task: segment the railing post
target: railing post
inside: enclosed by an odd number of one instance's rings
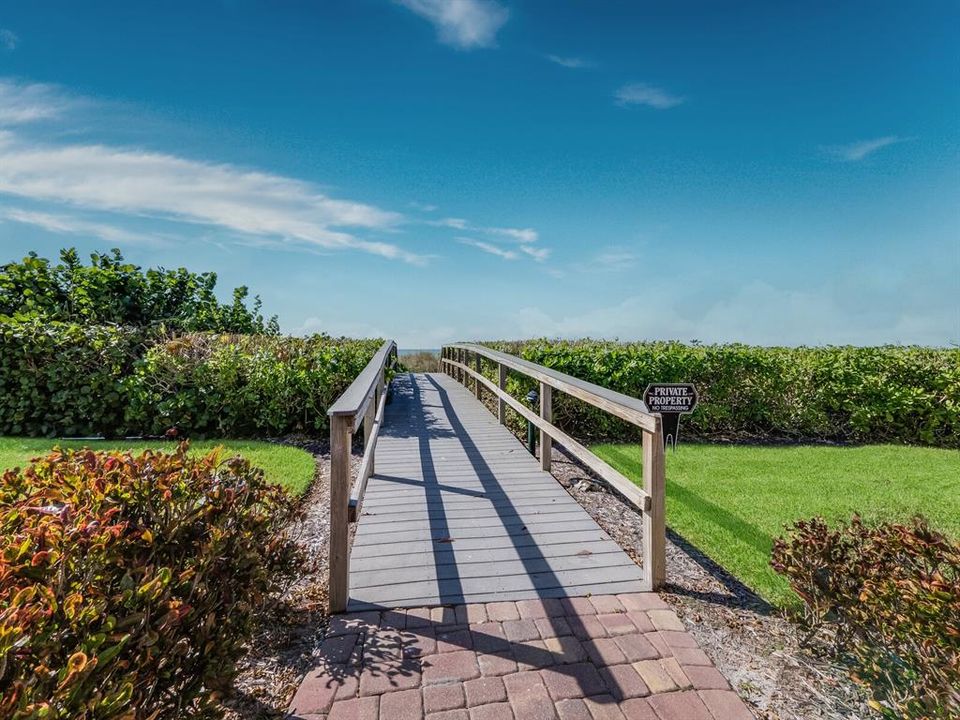
[[[552,387],[544,382],[540,382],[540,417],[547,422],[552,424]],[[540,461],[542,470],[549,472],[551,468],[552,444],[552,439],[542,428],[540,431]]]
[[[655,416],[655,432],[642,432],[643,450],[643,473],[644,489],[651,499],[651,506],[649,511],[643,513],[643,561],[645,574],[644,580],[648,590],[655,591],[662,587],[666,576],[665,562],[665,466],[661,417]]]
[[[498,385],[501,390],[505,390],[507,381],[507,369],[502,363],[498,363]],[[498,396],[498,420],[501,425],[506,425],[506,409],[507,405],[505,401]]]
[[[331,613],[346,611],[349,589],[348,513],[349,509],[351,446],[353,419],[350,415],[335,415],[330,418],[330,532],[329,559],[329,604]]]
[[[481,360],[481,355],[478,353],[474,353],[475,357],[475,370],[478,375],[482,373]],[[475,378],[475,395],[478,400],[481,399],[481,388],[482,386],[479,378]]]
[[[363,422],[364,452],[367,450],[372,432],[381,393],[381,380],[378,380],[374,388],[372,400],[368,405],[365,413]],[[374,458],[371,456],[370,469],[372,475],[374,471]]]

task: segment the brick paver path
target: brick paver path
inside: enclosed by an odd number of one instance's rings
[[[290,717],[302,720],[546,720],[752,720],[750,712],[666,604],[654,593],[628,594],[353,613],[333,617],[316,664],[303,681],[290,707]]]

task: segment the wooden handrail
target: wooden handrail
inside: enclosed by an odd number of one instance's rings
[[[445,347],[461,349],[471,353],[478,354],[539,381],[549,385],[555,389],[577,398],[642,428],[648,432],[654,431],[654,414],[650,412],[642,400],[635,398],[528,361],[518,357],[497,351],[478,344],[466,343],[455,343]]]
[[[394,340],[387,340],[381,346],[365,367],[343,393],[328,409],[328,416],[350,416],[354,418],[354,431],[358,428],[372,399],[372,394],[377,382],[381,377],[389,359],[396,355],[397,346]]]
[[[465,385],[468,377],[473,378],[476,396],[481,397],[481,387],[488,389],[498,400],[498,419],[506,425],[505,407],[509,406],[540,431],[541,467],[549,472],[551,443],[555,440],[643,513],[643,548],[644,580],[648,590],[657,590],[665,582],[665,474],[661,416],[650,412],[642,401],[505,353],[472,343],[454,343],[441,349],[441,368]],[[642,431],[644,488],[640,488],[569,435],[552,424],[553,389],[563,392],[635,425]],[[505,391],[508,368],[540,382],[540,406],[538,414]],[[482,374],[481,357],[497,364],[497,383]],[[467,354],[473,354],[474,367],[470,367]]]
[[[374,472],[375,451],[379,430],[382,424],[386,401],[386,373],[389,361],[396,356],[397,345],[393,340],[387,340],[346,390],[328,409],[330,420],[330,451],[331,459],[330,484],[329,604],[331,613],[346,610],[349,588],[349,553],[348,522],[358,516],[368,478]],[[364,428],[364,453],[357,478],[351,487],[351,453],[352,437],[362,423]]]

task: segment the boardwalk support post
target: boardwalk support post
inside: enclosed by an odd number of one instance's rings
[[[482,375],[482,367],[481,363],[482,359],[481,355],[479,353],[475,353],[475,369],[477,373],[478,377],[475,381],[475,395],[477,399],[481,399],[481,383],[478,376]]]
[[[552,424],[552,387],[544,382],[540,382],[540,390],[539,394],[540,406],[540,417],[547,423]],[[552,444],[552,438],[542,427],[540,430],[540,459],[541,469],[549,473],[551,468]]]
[[[650,509],[643,514],[643,563],[645,570],[645,581],[650,591],[655,591],[661,588],[665,581],[665,468],[661,418],[656,415],[656,424],[654,432],[642,432],[643,476],[644,490],[650,499]]]
[[[500,390],[505,392],[507,379],[507,369],[502,363],[498,363],[498,386]],[[506,409],[507,405],[502,396],[498,396],[498,420],[502,426],[507,424],[506,413]]]
[[[332,416],[330,427],[330,446],[331,458],[330,481],[330,536],[329,559],[329,600],[331,612],[342,612],[346,609],[348,596],[349,555],[348,540],[348,515],[349,509],[351,445],[353,418],[349,416]]]

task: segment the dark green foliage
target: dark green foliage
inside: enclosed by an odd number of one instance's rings
[[[336,339],[321,335],[303,338],[262,335],[221,335],[198,333],[163,339],[148,330],[44,322],[38,319],[0,320],[0,434],[28,436],[161,435],[175,427],[180,435],[234,437],[275,436],[298,431],[315,432],[327,429],[326,409],[356,377],[379,347],[380,341]]]
[[[869,347],[771,348],[741,345],[690,345],[674,342],[625,343],[594,341],[555,341],[539,340],[524,342],[491,342],[486,345],[635,397],[641,397],[648,382],[693,382],[701,395],[698,410],[683,420],[684,433],[707,437],[764,438],[861,442],[907,442],[955,447],[960,445],[960,350],[913,347]],[[559,394],[554,399],[554,416],[561,427],[587,439],[635,439],[635,429],[578,401]],[[513,390],[526,392],[522,382],[513,380]]]
[[[28,318],[17,320],[0,318],[0,435],[87,436],[99,433],[113,434],[123,431],[126,401],[123,381],[131,372],[147,338],[143,331],[115,326],[85,326]]]
[[[219,698],[230,686],[237,660],[250,636],[252,616],[295,574],[304,557],[281,531],[291,514],[292,503],[280,488],[265,482],[262,472],[238,457],[222,460],[216,451],[205,457],[190,457],[184,444],[176,453],[148,452],[135,456],[115,452],[55,451],[24,470],[7,471],[0,480],[0,720],[91,720],[208,718],[220,716]]]
[[[327,408],[349,385],[374,355],[383,341],[334,339],[319,335],[306,338],[259,336],[226,336],[196,334],[183,336],[151,347],[126,383],[129,393],[128,426],[152,434],[160,434],[171,428],[190,436],[248,437],[275,436],[298,431],[317,432],[328,428]]]
[[[918,520],[911,526],[890,523],[868,528],[856,516],[850,525],[832,531],[821,518],[795,523],[788,538],[775,541],[771,566],[786,578],[805,604],[804,622],[813,634],[826,630],[833,639],[835,653],[851,667],[851,676],[871,691],[870,705],[887,717],[920,720],[945,720],[960,716],[960,545],[931,530],[924,521]]]
[[[276,318],[265,320],[260,312],[260,299],[255,297],[252,309],[246,307],[247,287],[234,289],[232,303],[219,303],[214,292],[217,280],[216,273],[195,274],[182,268],[176,270],[154,269],[144,270],[125,261],[118,249],[109,254],[92,254],[90,266],[83,265],[75,249],[61,250],[59,263],[55,264],[32,253],[20,262],[0,266],[0,316],[29,317],[88,325],[112,324],[139,327],[163,327],[172,332],[208,331],[236,333],[277,333]]]

